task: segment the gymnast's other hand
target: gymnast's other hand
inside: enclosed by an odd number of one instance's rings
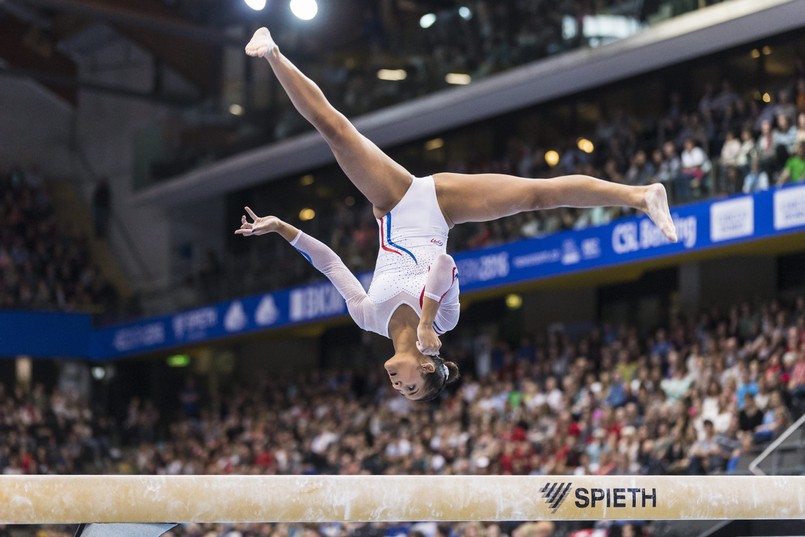
[[[273,216],[258,217],[249,207],[245,207],[245,210],[254,222],[249,222],[245,214],[241,220],[241,227],[235,231],[235,234],[239,234],[244,236],[261,235],[273,232],[278,232],[280,227],[283,222],[278,218]]]
[[[432,326],[421,324],[419,324],[417,330],[417,341],[416,345],[418,350],[423,354],[433,356],[438,355],[441,346],[441,342],[438,336]]]

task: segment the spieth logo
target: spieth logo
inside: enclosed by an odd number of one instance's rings
[[[572,487],[572,483],[552,483],[548,482],[540,490],[544,499],[551,509],[553,514],[559,508],[566,498]]]
[[[649,507],[656,508],[657,504],[657,495],[656,488],[629,487],[609,488],[582,488],[575,489],[575,505],[579,508],[594,508],[601,506],[608,508],[636,508],[639,506],[644,508]]]
[[[655,488],[630,487],[614,488],[593,488],[579,487],[574,490],[575,507],[582,509],[602,507],[609,508],[625,508],[650,507],[657,508],[657,493]],[[548,482],[539,490],[542,496],[554,514],[568,496],[572,487],[571,482],[554,483]]]
[[[430,241],[430,242],[439,246],[443,246],[444,244],[442,240],[436,238],[432,238]]]

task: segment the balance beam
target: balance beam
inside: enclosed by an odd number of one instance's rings
[[[319,522],[364,521],[393,522],[416,521],[636,520],[735,519],[805,519],[805,477],[777,476],[355,476],[153,476],[107,475],[77,476],[36,476],[0,476],[0,524],[128,523],[179,522]]]

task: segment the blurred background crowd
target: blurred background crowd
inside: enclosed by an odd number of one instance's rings
[[[445,355],[461,364],[462,381],[435,405],[416,404],[398,396],[378,370],[303,370],[289,378],[254,377],[254,383],[223,386],[214,399],[202,383],[190,376],[174,395],[172,406],[160,408],[146,398],[132,397],[117,416],[67,390],[0,385],[0,469],[5,474],[92,473],[165,474],[567,474],[575,475],[744,473],[751,460],[805,411],[805,296],[791,302],[737,303],[726,311],[712,310],[690,319],[679,318],[641,338],[634,326],[601,324],[577,339],[557,330],[525,336],[518,345],[486,337],[451,342]],[[356,526],[331,524],[301,528],[267,524],[260,526],[190,526],[176,531],[182,535],[239,533],[280,537],[309,531],[311,536],[396,535],[413,529],[387,525]],[[459,536],[517,532],[517,524],[482,527],[468,524],[412,528],[429,535]]]
[[[660,322],[615,323],[602,314],[577,326],[523,321],[514,329],[498,318],[493,330],[471,328],[445,337],[444,357],[459,363],[463,376],[432,404],[414,404],[398,396],[375,362],[364,368],[371,345],[364,338],[351,366],[302,368],[287,377],[255,369],[246,380],[186,370],[169,394],[125,376],[155,356],[120,361],[121,379],[66,383],[70,360],[53,361],[54,374],[34,359],[32,376],[1,364],[29,381],[0,377],[0,471],[4,474],[373,474],[692,475],[745,473],[749,463],[805,412],[805,294],[779,286],[780,297],[759,299],[756,288],[737,289],[731,305],[684,314],[677,305],[656,313]],[[594,111],[584,120],[565,121],[539,109],[522,112],[531,129],[510,128],[512,117],[495,118],[389,150],[406,153],[405,165],[434,172],[503,173],[539,179],[579,173],[629,185],[664,184],[673,206],[805,182],[805,70],[801,42],[788,36],[786,60],[775,68],[757,67],[757,80],[741,79],[726,69],[710,77],[718,58],[705,60],[705,75],[667,88],[657,107],[631,101],[620,88],[571,97]],[[271,28],[283,48],[350,118],[449,88],[447,74],[458,73],[477,80],[572,49],[599,47],[614,37],[583,30],[591,15],[627,16],[643,27],[717,2],[702,0],[467,1],[466,8],[437,11],[427,33],[405,0],[362,1],[359,40],[340,36],[331,54],[321,55],[326,35],[279,24]],[[89,312],[101,323],[150,314],[111,276],[109,256],[120,196],[102,175],[82,213],[64,204],[63,183],[52,181],[35,165],[10,161],[0,165],[0,310]],[[233,220],[220,250],[194,251],[192,244],[177,245],[178,268],[168,290],[172,311],[322,279],[304,259],[282,240],[238,241],[229,236],[239,222]],[[315,169],[309,175],[279,179],[254,188],[226,193],[226,212],[254,197],[331,246],[354,272],[371,271],[377,254],[377,228],[369,205],[338,175],[327,197],[307,194],[335,175]],[[655,522],[596,524],[518,521],[509,523],[325,524],[187,524],[170,531],[173,537],[646,537],[659,533]],[[236,141],[176,137],[179,147],[149,169],[158,182],[244,149],[291,137],[310,128],[267,83],[264,107],[239,121]],[[574,209],[561,208],[454,228],[448,250],[458,252],[606,224],[631,212],[620,208]],[[199,24],[223,2],[179,0],[164,3]],[[71,527],[28,528],[0,526],[0,537],[64,537]],[[401,83],[378,80],[376,72],[388,68],[405,70]],[[772,63],[772,48],[756,43],[751,61]],[[298,188],[316,219],[301,221],[295,192]],[[333,341],[331,326],[316,326],[306,337]],[[435,140],[449,148],[439,153],[421,146]],[[349,353],[354,334],[334,344]]]

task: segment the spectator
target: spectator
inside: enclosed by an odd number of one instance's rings
[[[660,166],[657,179],[669,188],[675,203],[683,203],[690,200],[691,195],[690,186],[690,180],[682,172],[682,163],[675,146],[673,142],[668,141],[663,144],[662,150],[663,156],[663,160]]]
[[[758,158],[756,144],[750,128],[745,127],[741,129],[740,134],[741,147],[736,161],[742,172],[745,173],[749,169],[751,161]]]
[[[736,191],[734,185],[729,185],[726,179],[728,175],[728,170],[739,167],[741,156],[741,142],[735,135],[734,131],[728,130],[726,133],[726,137],[722,147],[718,163],[719,163],[718,176],[720,185],[716,187],[716,192],[724,192],[731,193]]]
[[[701,438],[697,442],[691,446],[688,456],[689,463],[687,473],[697,475],[715,473],[726,468],[727,459],[729,455],[725,453],[723,449],[716,439],[713,422],[709,420],[705,420],[703,433]]]
[[[763,414],[757,407],[753,393],[746,392],[743,397],[743,408],[741,408],[738,416],[739,424],[739,430],[748,433],[752,433],[763,423]]]
[[[626,180],[627,184],[636,185],[645,185],[650,184],[655,171],[653,163],[647,160],[647,156],[645,151],[640,149],[633,155],[631,164],[626,174]]]
[[[710,162],[708,157],[704,150],[699,146],[693,137],[687,137],[684,141],[684,148],[680,155],[680,159],[682,168],[681,172],[684,179],[688,181],[691,189],[696,197],[700,197],[704,195],[707,189],[707,182],[710,169]]]
[[[771,393],[768,406],[764,411],[762,424],[756,429],[753,437],[755,444],[763,444],[771,441],[781,434],[789,424],[789,419],[787,410],[783,404],[781,395],[779,391],[775,391]]]
[[[766,119],[761,122],[760,127],[760,133],[757,139],[756,144],[757,157],[760,162],[761,168],[770,175],[776,168],[777,155],[776,150],[776,145],[773,134],[772,123],[770,119]]]
[[[749,171],[743,179],[742,192],[746,193],[750,193],[769,189],[769,178],[767,173],[761,168],[760,161],[754,157],[751,162],[751,166]]]
[[[797,139],[797,128],[788,115],[781,114],[776,117],[776,123],[773,132],[773,137],[775,149],[777,156],[777,166],[780,167],[785,163],[789,156],[794,153]]]
[[[805,340],[800,345],[796,355],[796,361],[793,366],[788,384],[788,389],[791,394],[793,402],[799,414],[805,412]]]
[[[795,154],[786,161],[785,166],[779,176],[777,183],[778,185],[782,185],[786,183],[797,183],[802,182],[805,177],[805,142],[801,142],[798,146]]]
[[[805,112],[801,112],[797,114],[796,135],[796,142],[795,146],[805,142]]]

